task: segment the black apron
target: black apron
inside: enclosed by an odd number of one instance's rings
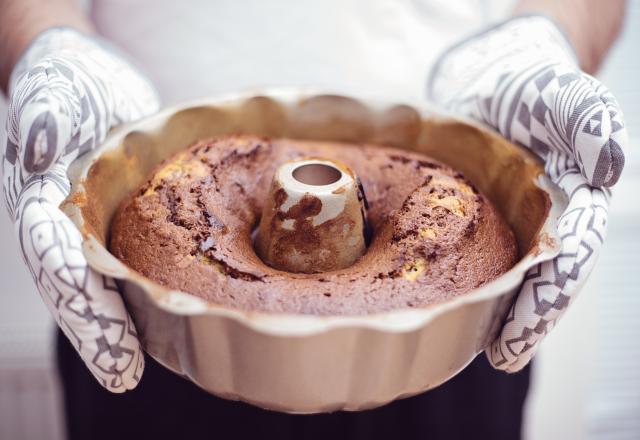
[[[523,407],[529,383],[529,366],[517,374],[508,374],[492,369],[484,355],[480,355],[461,373],[440,387],[417,396],[393,402],[381,408],[356,413],[344,412],[315,415],[291,415],[264,410],[245,404],[216,398],[156,363],[148,355],[142,380],[136,389],[122,394],[113,394],[103,389],[92,376],[62,333],[58,332],[58,364],[62,382],[68,438],[72,440],[185,439],[321,439],[404,439],[434,439],[461,440],[476,439],[520,439]]]

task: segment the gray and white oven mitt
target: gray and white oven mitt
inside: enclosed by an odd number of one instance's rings
[[[39,35],[23,55],[12,73],[9,86],[8,138],[2,161],[4,197],[17,234],[21,251],[43,300],[60,327],[73,344],[91,372],[105,388],[116,393],[136,387],[144,368],[144,360],[133,322],[127,312],[113,280],[103,276],[88,267],[81,248],[82,237],[76,226],[57,208],[71,191],[66,169],[73,160],[93,148],[102,141],[113,126],[156,112],[159,107],[158,95],[149,80],[107,44],[67,28],[53,28]]]
[[[430,73],[427,94],[431,100],[456,113],[467,115],[493,127],[508,139],[530,148],[545,160],[545,172],[569,196],[569,205],[558,221],[562,251],[555,259],[539,264],[527,273],[518,295],[497,338],[485,352],[494,368],[514,372],[527,365],[542,339],[551,330],[580,290],[593,268],[605,238],[611,186],[617,182],[623,169],[628,139],[622,113],[614,97],[600,82],[579,69],[572,49],[562,33],[550,20],[541,16],[523,16],[508,21],[463,41],[442,54]]]

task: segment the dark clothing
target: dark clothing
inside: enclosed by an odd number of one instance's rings
[[[448,439],[506,439],[511,440],[520,438],[523,406],[529,383],[529,368],[511,375],[493,370],[483,354],[479,356],[463,372],[442,386],[417,396],[393,402],[381,408],[355,413],[342,412],[316,415],[291,415],[263,410],[246,404],[216,398],[161,366],[147,356],[142,381],[136,389],[122,394],[113,394],[101,388],[84,365],[66,338],[58,333],[58,362],[63,386],[68,434],[70,439],[117,440],[137,439],[272,439],[368,439]]]

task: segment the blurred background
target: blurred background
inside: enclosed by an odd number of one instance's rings
[[[640,337],[640,288],[634,277],[640,266],[640,206],[638,194],[640,187],[640,61],[638,49],[640,42],[640,0],[631,0],[629,4],[624,32],[597,76],[612,90],[624,110],[631,141],[625,172],[615,190],[610,213],[608,238],[596,269],[570,311],[544,342],[534,364],[534,377],[526,409],[525,438],[530,440],[613,439],[640,439]],[[8,217],[3,208],[0,217],[0,354],[0,439],[63,438],[64,429],[53,355],[53,322],[35,290],[31,277],[22,262]],[[6,102],[0,98],[0,122],[6,119]],[[3,126],[0,130],[0,139],[5,139]]]

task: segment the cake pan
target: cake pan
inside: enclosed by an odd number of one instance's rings
[[[91,267],[117,281],[146,352],[164,366],[213,394],[274,410],[302,413],[368,409],[431,389],[454,376],[491,342],[498,332],[527,269],[558,254],[560,241],[556,229],[557,218],[567,204],[564,195],[544,175],[541,162],[530,152],[505,140],[487,127],[417,104],[404,104],[295,90],[269,90],[208,99],[172,107],[148,118],[116,129],[100,147],[73,163],[68,172],[74,189],[62,207],[84,235],[83,251]],[[107,250],[110,220],[121,200],[144,182],[156,164],[199,139],[231,133],[245,133],[265,136],[336,141],[376,143],[422,152],[461,171],[493,202],[514,231],[522,257],[512,269],[495,280],[453,300],[422,308],[405,309],[365,316],[318,316],[277,314],[238,310],[206,302],[189,294],[165,288],[128,268]]]

